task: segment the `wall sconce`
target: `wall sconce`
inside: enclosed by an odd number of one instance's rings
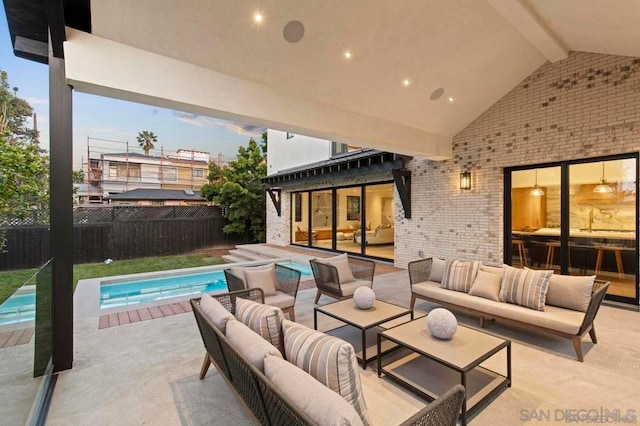
[[[468,170],[464,172],[460,173],[460,189],[466,190],[470,190],[471,188],[471,174]]]

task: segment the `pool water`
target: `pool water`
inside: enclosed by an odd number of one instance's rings
[[[102,284],[100,291],[100,307],[105,308],[140,303],[205,292],[210,293],[227,291],[227,286],[223,270],[209,272],[165,277],[107,284]],[[307,278],[313,274],[309,266],[293,262],[283,262],[279,264],[301,271],[301,278]]]
[[[36,300],[35,292],[23,292],[21,293],[15,293],[6,300],[0,305],[0,325],[10,324],[15,323],[35,320],[35,306]]]

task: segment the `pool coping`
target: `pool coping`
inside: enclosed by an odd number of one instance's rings
[[[270,263],[296,261],[286,257],[224,264],[150,272],[115,276],[102,277],[79,280],[74,294],[74,320],[97,319],[103,315],[145,308],[188,300],[197,296],[197,294],[184,295],[147,302],[104,308],[100,308],[100,284],[109,284],[145,278],[159,278],[181,274],[185,274],[218,271],[237,266],[256,266]]]

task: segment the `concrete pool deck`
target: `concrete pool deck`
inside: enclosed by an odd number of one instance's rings
[[[75,356],[73,369],[59,374],[47,421],[51,425],[84,424],[107,425],[113,424],[198,425],[256,424],[234,393],[213,367],[204,380],[198,380],[204,349],[193,315],[188,313],[99,330],[97,318],[75,321]],[[470,421],[472,425],[521,424],[525,417],[533,424],[551,424],[534,420],[531,415],[550,413],[551,419],[570,410],[619,410],[622,415],[633,409],[636,417],[640,414],[636,391],[640,386],[640,322],[635,312],[603,305],[596,320],[599,342],[596,346],[585,339],[585,363],[576,361],[571,344],[564,339],[498,323],[489,323],[486,330],[512,340],[513,386],[502,393]],[[360,371],[373,424],[398,424],[427,403],[384,378],[378,378],[374,368]],[[381,300],[408,306],[410,296],[407,271],[376,275],[373,288]],[[299,291],[296,306],[297,322],[313,327],[314,288]],[[477,328],[477,318],[455,313],[460,323]],[[319,316],[319,328],[326,331],[338,324],[325,316]],[[423,312],[435,306],[425,302],[418,302],[416,309]],[[497,357],[495,369],[503,368],[504,359]],[[333,299],[322,297],[319,304],[332,303]]]

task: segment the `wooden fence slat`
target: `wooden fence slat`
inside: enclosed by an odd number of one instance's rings
[[[223,244],[238,244],[248,242],[246,238],[231,237],[223,233],[222,229],[229,222],[222,215],[222,210],[216,206],[178,206],[174,209],[166,209],[158,215],[155,207],[128,206],[126,209],[121,206],[96,209],[77,209],[74,213],[73,246],[74,263],[100,262],[107,258],[120,259],[128,259],[161,255],[176,255],[191,252],[197,249]],[[47,225],[5,226],[7,241],[7,251],[0,254],[0,271],[39,267],[49,258],[49,230]]]

